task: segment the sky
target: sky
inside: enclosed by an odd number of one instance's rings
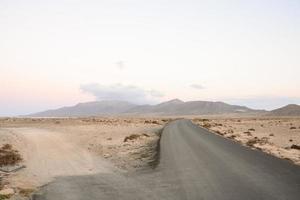
[[[291,103],[300,104],[300,0],[217,0],[179,0],[150,0],[54,0],[48,1],[36,0],[0,0],[0,116],[10,116],[26,114],[49,109],[72,105],[81,102],[100,100],[125,100],[140,104],[153,104],[176,98],[186,101],[195,100],[222,101],[262,109],[273,109]]]

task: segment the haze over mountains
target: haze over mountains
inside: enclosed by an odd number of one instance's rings
[[[74,106],[67,107],[63,107],[58,109],[49,110],[29,115],[27,116],[34,117],[67,117],[90,116],[124,115],[170,115],[208,115],[241,113],[246,114],[256,113],[269,115],[276,116],[300,116],[300,106],[295,104],[291,104],[281,108],[270,111],[250,109],[250,108],[244,106],[232,105],[223,102],[201,101],[189,101],[185,102],[178,99],[175,99],[155,105],[138,105],[124,101],[116,101],[118,100],[110,101],[98,101],[82,103],[77,104]]]
[[[115,115],[120,115],[125,114],[132,115],[136,114],[137,115],[149,114],[160,115],[203,115],[216,114],[239,113],[252,113],[263,112],[265,111],[251,109],[244,106],[240,106],[232,105],[225,103],[221,102],[201,101],[191,101],[185,102],[178,99],[175,99],[155,105],[138,105],[124,101],[99,101],[83,103],[80,103],[74,106],[67,107],[63,107],[58,109],[50,110],[45,111],[29,115],[29,116],[34,117],[61,117],[92,116]]]

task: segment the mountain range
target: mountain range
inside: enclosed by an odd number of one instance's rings
[[[295,104],[290,104],[285,106],[271,111],[268,115],[279,116],[300,116],[300,106]]]
[[[231,105],[223,102],[201,101],[189,101],[185,102],[178,99],[175,99],[158,104],[154,105],[138,105],[124,101],[98,101],[75,104],[74,106],[64,107],[57,109],[49,110],[28,115],[28,116],[33,117],[68,117],[91,116],[96,116],[119,115],[203,115],[243,113],[247,114],[254,113],[266,113],[268,111],[251,109],[245,106]]]

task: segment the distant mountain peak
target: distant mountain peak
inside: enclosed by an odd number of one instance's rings
[[[160,103],[162,104],[180,104],[185,102],[177,98],[175,99],[170,100],[168,101]]]
[[[296,104],[289,104],[287,105],[282,107],[271,111],[270,114],[270,115],[283,116],[300,116],[300,106]]]

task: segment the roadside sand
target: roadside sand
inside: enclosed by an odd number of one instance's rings
[[[4,184],[4,188],[14,188],[15,192],[21,188],[26,188],[33,189],[48,183],[56,177],[60,176],[87,175],[99,173],[109,173],[135,170],[147,166],[153,161],[156,151],[157,142],[159,138],[158,134],[163,125],[167,121],[162,121],[158,119],[89,118],[72,118],[74,119],[61,118],[53,119],[8,118],[4,119],[0,119],[0,145],[5,144],[12,144],[21,154],[23,158],[23,164],[27,167],[16,172],[0,175]]]
[[[235,140],[247,146],[261,150],[267,153],[271,154],[280,158],[287,159],[292,161],[296,164],[300,165],[300,150],[291,148],[293,144],[294,145],[300,145],[300,118],[292,117],[277,117],[273,118],[265,117],[236,117],[232,118],[224,116],[225,117],[207,118],[194,118],[193,121],[197,124],[225,137]]]

